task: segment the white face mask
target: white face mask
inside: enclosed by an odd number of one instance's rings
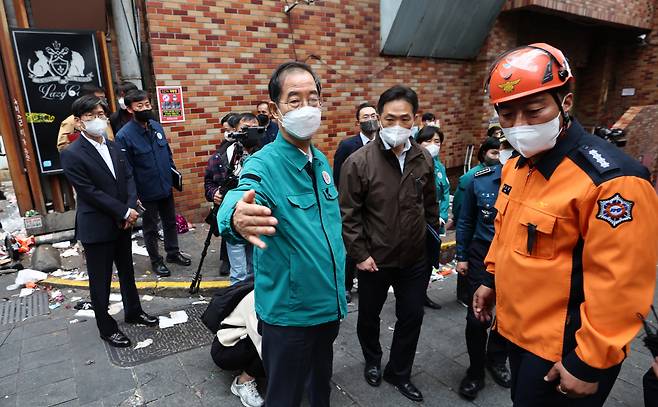
[[[305,141],[310,139],[320,126],[321,122],[321,109],[317,107],[306,106],[287,112],[283,117],[280,123],[287,133],[296,139]]]
[[[118,102],[120,109],[125,110],[126,110],[127,106],[126,108],[125,102],[123,97],[122,97],[118,99]]]
[[[380,131],[380,137],[389,145],[393,148],[403,144],[411,137],[411,130],[397,125],[396,126],[383,128]]]
[[[542,124],[518,126],[507,128],[503,128],[503,132],[506,137],[508,142],[524,157],[529,158],[539,153],[549,150],[555,146],[557,138],[560,133],[560,113],[552,120]]]
[[[89,121],[84,121],[84,131],[92,135],[97,136],[104,136],[107,128],[107,124],[106,120],[100,118],[96,118]]]
[[[425,147],[425,148],[430,154],[433,158],[438,156],[440,152],[440,147],[437,145],[432,143],[426,146]]]
[[[499,159],[500,163],[504,165],[509,159],[512,155],[514,150],[512,149],[505,149],[503,150],[499,150]]]

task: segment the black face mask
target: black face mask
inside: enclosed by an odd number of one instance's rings
[[[149,110],[135,111],[134,111],[133,115],[137,121],[145,123],[149,121],[149,120],[153,118],[152,109],[147,109]]]
[[[493,159],[485,157],[484,162],[485,165],[488,166],[492,166],[500,164],[500,163],[499,159]]]
[[[361,130],[364,134],[372,134],[379,130],[379,122],[376,120],[368,120],[370,121],[360,122],[360,126]]]
[[[246,133],[246,137],[239,141],[245,148],[250,149],[258,146],[262,138],[263,132],[257,133],[258,132],[249,131],[247,127],[243,127],[240,131]]]
[[[269,123],[270,119],[268,115],[262,114],[258,114],[257,117],[257,121],[258,119],[259,126],[267,126]]]

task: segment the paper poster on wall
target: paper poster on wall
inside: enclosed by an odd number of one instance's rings
[[[160,115],[160,123],[168,123],[185,122],[182,86],[157,86],[156,90]]]

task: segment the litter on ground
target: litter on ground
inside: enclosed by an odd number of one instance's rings
[[[135,350],[148,347],[149,346],[153,343],[153,339],[149,338],[142,341],[138,342],[134,349]]]
[[[119,313],[123,308],[123,303],[119,302],[118,303],[114,303],[109,306],[108,313],[110,315],[115,315]]]
[[[71,242],[69,241],[64,241],[62,242],[53,243],[52,246],[52,247],[58,249],[67,249],[71,246]]]
[[[29,269],[23,269],[19,271],[15,280],[15,284],[19,285],[24,285],[30,282],[35,282],[45,280],[48,276],[47,274],[37,270]]]
[[[174,311],[170,312],[170,317],[160,316],[159,319],[159,325],[160,329],[168,328],[178,324],[184,323],[188,321],[188,316],[185,311],[181,310],[182,311]]]
[[[80,310],[77,312],[76,312],[75,316],[80,317],[84,317],[95,318],[95,313],[93,309],[90,309],[86,310]]]
[[[32,294],[35,290],[34,288],[22,288],[20,292],[19,297],[26,297]]]
[[[79,254],[76,248],[74,247],[64,251],[61,255],[61,257],[66,258],[75,256],[79,256]]]

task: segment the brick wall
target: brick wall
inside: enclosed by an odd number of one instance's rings
[[[606,116],[610,124],[614,123],[629,107],[634,106],[658,104],[658,12],[654,14],[653,29],[646,37],[644,44],[632,43],[622,47],[618,47],[614,60],[615,69],[611,81],[608,100],[606,106]],[[635,95],[621,97],[622,88],[635,88]]]
[[[289,22],[283,11],[283,2],[270,0],[232,1],[182,0],[146,1],[146,8],[156,85],[182,85],[185,93],[186,123],[166,126],[176,160],[186,179],[186,192],[177,196],[178,208],[197,221],[203,211],[202,177],[208,156],[214,151],[219,140],[219,118],[228,111],[254,111],[256,100],[267,99],[267,84],[270,75],[278,64],[295,58],[308,63],[316,70],[323,82],[324,118],[317,145],[331,158],[340,140],[355,133],[354,107],[362,101],[376,102],[380,94],[390,86],[400,83],[413,87],[419,93],[421,111],[432,111],[439,117],[447,137],[441,156],[448,166],[462,165],[464,147],[483,135],[492,110],[484,102],[481,88],[488,61],[502,49],[515,44],[503,18],[494,29],[497,40],[488,42],[477,62],[415,58],[385,57],[379,55],[379,0],[342,1],[327,0],[316,6],[301,5],[294,9]]]
[[[650,171],[653,185],[658,190],[658,134],[655,130],[658,126],[658,104],[646,106],[634,106],[628,109],[626,113],[615,123],[615,127],[623,128],[626,132],[626,135],[628,140],[627,145],[623,148],[628,154],[642,162]]]
[[[339,140],[356,133],[354,107],[362,101],[375,102],[385,89],[399,83],[409,85],[419,93],[421,113],[432,110],[439,118],[447,138],[441,156],[447,167],[461,166],[466,145],[481,140],[493,110],[482,93],[482,84],[490,62],[498,53],[522,43],[544,40],[564,49],[580,72],[579,109],[592,124],[600,123],[601,118],[616,118],[624,114],[624,103],[651,104],[658,98],[658,70],[654,66],[658,57],[658,47],[617,47],[609,45],[609,28],[596,30],[559,16],[548,16],[531,11],[540,6],[635,27],[651,26],[646,19],[653,15],[654,0],[584,2],[580,1],[510,1],[498,18],[478,57],[471,61],[379,56],[379,0],[325,0],[313,6],[302,4],[296,7],[289,18],[283,13],[284,1],[275,0],[144,0],[155,85],[182,85],[185,93],[186,123],[165,126],[176,160],[186,179],[186,192],[177,195],[178,208],[192,220],[198,221],[204,213],[202,178],[207,159],[219,142],[219,119],[229,111],[254,111],[256,100],[267,99],[267,83],[272,72],[280,63],[294,59],[309,63],[322,78],[324,104],[323,123],[316,144],[331,160]],[[638,96],[633,100],[619,101],[614,95],[629,83],[637,83]],[[616,13],[605,14],[612,4],[617,5]],[[606,64],[591,65],[602,57]]]
[[[627,26],[649,29],[652,27],[652,20],[655,4],[655,0],[627,0],[623,1],[615,0],[508,0],[504,7],[504,10],[512,10],[522,8],[539,8],[555,12],[564,13]]]

